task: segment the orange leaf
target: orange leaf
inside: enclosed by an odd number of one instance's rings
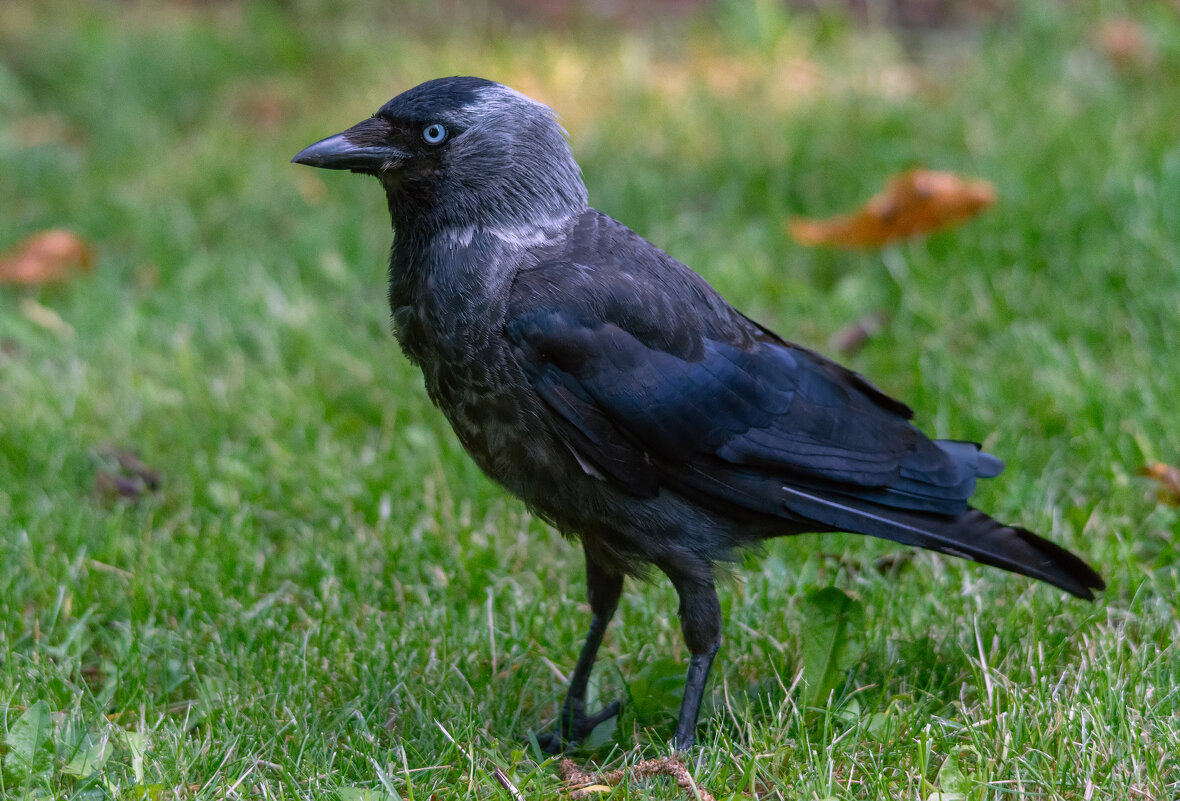
[[[73,232],[63,229],[49,229],[32,235],[24,240],[17,248],[0,256],[0,284],[6,283],[27,285],[40,284],[64,280],[79,271],[91,269],[94,259],[93,249]]]
[[[1144,26],[1129,17],[1115,17],[1102,22],[1093,29],[1092,38],[1098,49],[1118,68],[1125,69],[1149,65],[1155,59],[1155,51]]]
[[[1158,497],[1161,502],[1172,506],[1180,506],[1180,468],[1161,462],[1157,462],[1140,468],[1139,473],[1154,479],[1159,485],[1157,492]]]
[[[795,241],[807,246],[832,245],[850,248],[880,246],[896,240],[945,228],[971,218],[995,201],[995,187],[988,181],[963,179],[953,173],[916,169],[892,177],[883,192],[875,196],[861,209],[855,213],[822,220],[794,218],[788,222],[788,230]]]

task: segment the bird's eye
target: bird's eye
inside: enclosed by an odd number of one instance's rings
[[[435,123],[429,125],[422,130],[422,138],[427,144],[434,145],[440,144],[447,138],[447,129],[441,124]]]

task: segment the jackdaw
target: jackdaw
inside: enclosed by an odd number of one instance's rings
[[[703,278],[620,223],[589,206],[580,170],[552,109],[500,84],[471,76],[430,80],[392,99],[367,120],[305,148],[293,162],[376,176],[385,191],[395,234],[388,273],[394,332],[406,356],[424,372],[426,390],[482,470],[584,548],[591,622],[555,731],[542,739],[548,751],[579,740],[619,710],[619,701],[591,715],[585,708],[587,680],[626,576],[644,576],[654,564],[677,589],[682,632],[691,656],[673,745],[690,749],[706,680],[721,639],[721,612],[714,584],[716,564],[767,538],[811,532],[855,532],[949,554],[1039,579],[1087,600],[1105,584],[1078,556],[1020,527],[1004,525],[968,505],[977,479],[998,476],[1004,464],[972,442],[929,439],[909,422],[913,412],[861,376],[810,350],[790,343],[731,307]]]

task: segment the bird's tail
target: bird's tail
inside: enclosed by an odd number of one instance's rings
[[[792,514],[824,524],[834,530],[855,532],[965,558],[1044,581],[1083,599],[1093,600],[1093,590],[1105,589],[1105,585],[1100,576],[1080,558],[1067,550],[1023,528],[1005,525],[970,507],[963,515],[955,516],[895,508],[847,496],[820,495],[805,489],[787,486],[782,488],[786,494],[786,504]]]

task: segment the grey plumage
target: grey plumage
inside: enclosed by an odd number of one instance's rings
[[[394,228],[389,297],[397,339],[406,354],[424,373],[427,390],[481,469],[584,547],[593,620],[551,746],[583,737],[618,705],[589,716],[584,709],[586,681],[626,575],[642,575],[653,564],[678,588],[683,633],[692,655],[675,744],[690,747],[704,684],[720,639],[720,610],[713,584],[714,564],[765,538],[811,531],[847,530],[952,554],[1038,578],[1085,599],[1104,584],[1081,559],[1021,528],[1004,525],[967,505],[977,478],[995,477],[1004,465],[972,443],[929,440],[909,422],[912,412],[862,377],[781,338],[737,312],[699,276],[616,221],[589,207],[578,167],[551,109],[501,85],[471,77],[427,82],[391,100],[370,119],[301,151],[294,162],[376,175],[385,189]]]

